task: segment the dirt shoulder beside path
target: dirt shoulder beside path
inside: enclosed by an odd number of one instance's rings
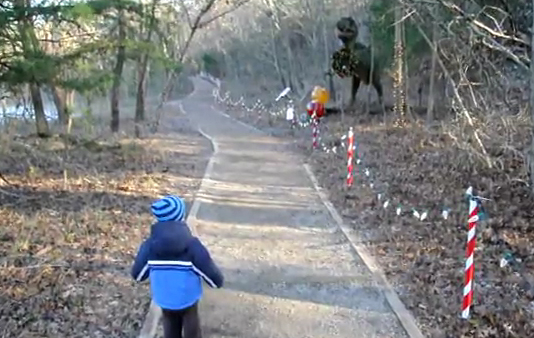
[[[2,135],[0,146],[0,171],[10,184],[0,179],[0,337],[137,337],[150,301],[148,286],[134,283],[129,275],[133,257],[139,244],[148,234],[152,219],[149,208],[151,201],[163,194],[171,193],[184,196],[189,202],[197,189],[212,151],[210,143],[191,127],[187,119],[179,114],[176,106],[169,103],[161,133],[138,141],[127,138],[102,138],[97,141],[72,145],[65,159],[61,140],[39,140],[28,137],[8,137],[8,132]],[[63,168],[67,168],[67,179],[63,174]]]

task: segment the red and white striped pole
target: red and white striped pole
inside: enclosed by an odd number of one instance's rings
[[[467,239],[466,261],[465,266],[465,282],[463,294],[462,319],[468,319],[470,314],[470,309],[473,300],[474,280],[474,254],[476,243],[476,225],[479,219],[479,204],[475,197],[470,197],[469,204],[468,234]]]
[[[314,107],[314,110],[312,116],[312,133],[313,141],[312,145],[313,149],[316,149],[318,146],[318,120],[316,112],[316,107]]]
[[[353,182],[353,169],[354,147],[354,138],[353,129],[354,128],[350,127],[348,135],[348,142],[347,155],[348,159],[347,166],[347,186],[351,186]]]

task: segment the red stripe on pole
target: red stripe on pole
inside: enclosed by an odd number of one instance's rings
[[[462,315],[463,319],[468,319],[471,305],[472,305],[474,290],[474,253],[476,245],[476,225],[478,220],[477,216],[479,211],[477,200],[471,199],[470,201],[468,229],[468,237],[466,253],[465,280],[463,296]]]
[[[348,138],[347,155],[348,159],[347,168],[347,186],[351,186],[353,183],[353,168],[354,146],[354,137],[352,127],[351,127],[349,131]]]

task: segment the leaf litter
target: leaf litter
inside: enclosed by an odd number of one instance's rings
[[[494,123],[485,132],[485,144],[496,165],[490,170],[444,126],[430,129],[415,121],[404,128],[385,127],[380,116],[373,117],[350,113],[345,114],[343,122],[339,115],[330,116],[320,123],[321,143],[331,150],[336,145],[338,152],[311,151],[312,133],[310,127],[293,129],[285,118],[283,108],[278,113],[275,107],[248,109],[241,103],[237,105],[219,100],[220,107],[234,117],[259,128],[275,136],[292,139],[296,148],[312,165],[321,185],[327,189],[330,198],[342,215],[346,223],[354,227],[375,255],[407,307],[414,313],[425,335],[431,338],[496,338],[531,337],[534,326],[534,233],[531,221],[534,215],[534,201],[528,185],[527,169],[518,149],[527,149],[531,126],[518,117],[513,121],[515,138],[503,132],[503,124]],[[479,195],[490,200],[481,202],[489,218],[477,224],[477,247],[475,253],[474,299],[470,319],[466,321],[460,318],[462,299],[467,231],[467,202],[464,195],[468,186],[473,186]],[[355,165],[354,184],[349,189],[345,185],[346,174],[346,150],[340,147],[340,138],[352,124],[354,128],[355,140],[360,146],[364,164],[371,171],[376,189],[371,189],[361,166]],[[398,203],[430,211],[423,222],[405,212],[398,216],[394,209]],[[389,208],[383,209],[384,198],[378,201],[376,188],[391,199]],[[447,220],[442,217],[443,209],[448,211]]]
[[[136,141],[125,137],[72,144],[65,158],[62,140],[55,138],[44,140],[21,136],[2,139],[0,145],[0,171],[5,180],[0,180],[0,312],[0,337],[130,337],[137,336],[150,302],[148,284],[138,284],[130,279],[130,267],[139,244],[148,234],[152,218],[149,212],[149,204],[157,197],[170,193],[182,195],[189,204],[198,187],[211,151],[208,141],[192,130],[184,116],[170,118],[172,127],[159,134]]]

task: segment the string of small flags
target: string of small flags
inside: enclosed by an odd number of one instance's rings
[[[387,210],[393,209],[396,216],[410,215],[415,218],[421,221],[427,221],[433,217],[437,217],[446,220],[451,216],[451,208],[447,206],[443,206],[440,210],[426,208],[401,201],[388,193],[385,185],[381,184],[373,173],[373,170],[368,166],[364,160],[361,147],[357,139],[357,135],[353,131],[353,159],[356,165],[352,169],[351,175],[353,180],[358,177],[363,177],[362,183],[373,191],[382,209]],[[347,144],[349,133],[339,136],[338,141],[333,141],[334,145],[328,145],[323,142],[320,136],[317,139],[319,149],[326,153],[330,153],[340,155],[347,151]],[[228,92],[222,98],[217,90],[215,95],[217,99],[234,107],[240,105],[249,112],[257,112],[255,113],[267,112],[269,109],[258,100],[252,107],[246,107],[243,102],[243,97],[233,103]],[[297,120],[296,125],[302,128],[306,128],[311,126],[312,118],[304,112]],[[285,112],[287,119],[294,113],[294,108],[290,105]],[[287,87],[274,101],[279,101],[289,93]],[[281,110],[270,115],[282,116],[285,110],[281,109]],[[486,218],[485,214],[482,210],[480,214],[481,219]],[[355,170],[358,170],[359,175],[355,175]],[[482,197],[475,196],[478,198],[483,199]]]
[[[244,98],[240,97],[237,101],[233,101],[228,91],[222,97],[219,90],[220,89],[216,88],[213,91],[213,95],[218,102],[234,107],[239,107],[249,113],[259,114],[261,116],[269,116],[276,118],[284,118],[290,122],[293,127],[306,128],[311,125],[311,118],[305,113],[295,116],[294,112],[295,110],[291,101],[286,106],[278,107],[278,109],[273,109],[266,106],[258,100],[251,106],[247,106],[244,102]],[[278,101],[287,95],[287,91],[284,95],[278,97]]]
[[[365,164],[359,144],[356,139],[354,130],[351,126],[347,134],[339,136],[339,145],[329,147],[321,143],[322,150],[327,153],[338,154],[338,147],[346,149],[347,159],[347,172],[346,183],[348,187],[352,186],[354,179],[354,161],[360,171],[361,177],[366,177],[366,182],[362,182],[373,190],[383,209],[395,208],[395,212],[397,216],[401,216],[406,211],[418,220],[423,221],[428,219],[431,214],[431,210],[412,207],[407,204],[403,205],[400,201],[395,204],[394,199],[388,196],[385,192],[386,188],[380,188],[373,176],[370,167]],[[470,318],[470,309],[473,303],[474,267],[474,255],[476,244],[476,227],[478,222],[488,218],[483,209],[481,201],[488,199],[475,195],[472,187],[469,187],[465,193],[466,200],[468,201],[468,229],[465,266],[465,280],[464,284],[461,317],[466,320]],[[318,136],[317,121],[314,114],[312,117],[307,116],[306,123],[300,123],[301,128],[309,126],[311,121],[316,122],[312,124],[313,130],[313,149],[317,149]],[[295,121],[294,110],[291,99],[286,111],[286,120],[290,121],[294,124]],[[514,260],[510,253],[506,253],[500,263],[501,268],[509,264],[509,262]],[[448,219],[450,215],[451,209],[447,207],[443,207],[439,213],[442,219]],[[274,100],[277,102],[289,93],[289,88],[287,88]],[[266,109],[259,101],[248,112],[260,109]],[[282,110],[275,115],[277,116],[282,115]],[[226,100],[230,100],[227,92]],[[241,99],[238,103],[242,103]]]
[[[357,141],[356,135],[354,134],[353,146],[355,162],[359,169],[360,175],[367,180],[363,183],[371,189],[376,196],[377,201],[379,201],[384,210],[394,208],[395,213],[398,217],[405,214],[409,215],[421,221],[429,220],[432,217],[438,217],[447,220],[451,214],[451,208],[447,206],[444,206],[439,210],[415,206],[409,203],[405,203],[389,195],[386,191],[385,185],[380,184],[373,174],[372,170],[364,161],[360,145]],[[469,188],[465,194],[466,198],[470,199],[474,198],[478,200],[489,200],[479,196],[474,196],[472,188]],[[480,206],[479,220],[485,220],[487,217],[484,211]],[[346,134],[341,137],[342,141],[341,144],[343,148],[345,148],[345,144],[344,140],[348,139],[348,134]]]

